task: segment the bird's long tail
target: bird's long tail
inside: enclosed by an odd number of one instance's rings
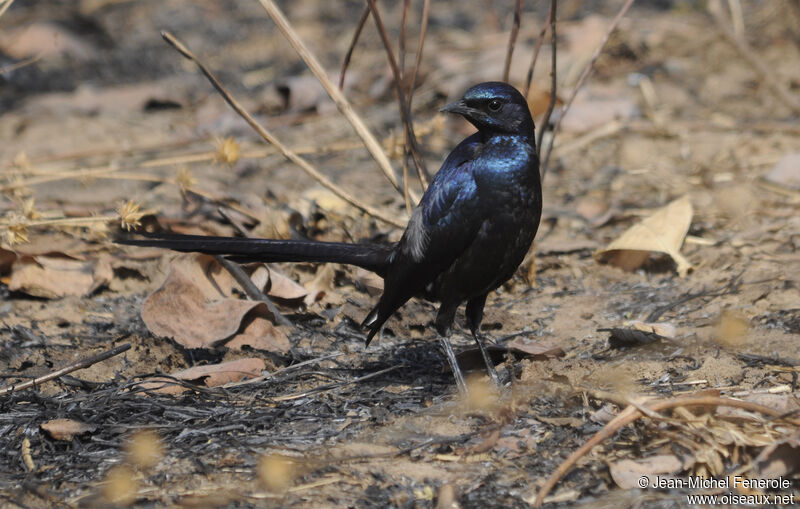
[[[223,255],[236,262],[323,262],[340,263],[358,266],[384,276],[389,263],[389,258],[392,248],[388,246],[355,244],[301,240],[262,239],[154,233],[132,238],[120,238],[115,241],[120,244],[163,248],[183,252],[197,252],[215,255]]]

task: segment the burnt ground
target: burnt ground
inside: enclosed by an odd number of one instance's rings
[[[401,232],[337,199],[260,140],[190,64],[162,41],[158,31],[167,29],[187,44],[271,131],[359,199],[401,220],[406,208],[359,140],[257,2],[143,2],[86,0],[72,3],[16,1],[0,19],[0,165],[2,169],[0,273],[0,385],[21,383],[126,342],[130,350],[45,384],[0,395],[0,501],[7,507],[115,506],[456,507],[526,506],[559,464],[639,394],[661,399],[690,394],[718,395],[767,405],[791,418],[797,411],[800,322],[800,197],[797,162],[785,162],[800,146],[800,30],[796,2],[724,3],[760,67],[724,36],[703,4],[680,2],[638,2],[616,30],[562,125],[544,184],[545,212],[532,256],[509,283],[489,298],[483,330],[500,346],[522,339],[554,355],[500,354],[496,360],[505,385],[498,396],[487,394],[481,370],[473,370],[473,398],[460,400],[431,327],[435,306],[418,300],[407,304],[366,351],[358,325],[376,300],[373,282],[352,268],[286,264],[276,267],[313,297],[283,295],[273,282],[271,296],[292,325],[268,329],[289,343],[190,346],[156,333],[141,315],[147,297],[163,284],[176,255],[116,246],[108,238],[120,232],[117,208],[129,199],[141,206],[143,227],[206,234],[300,235],[323,240],[397,241]],[[793,487],[767,494],[797,494],[797,460],[769,471],[770,447],[797,452],[797,422],[706,407],[702,411],[653,414],[620,430],[577,463],[546,500],[549,505],[687,507],[687,489],[627,489],[612,471],[621,460],[671,456],[681,460],[671,474],[793,478]],[[435,112],[472,83],[501,78],[512,12],[498,1],[476,1],[434,3],[412,110],[424,158],[432,170],[471,127]],[[381,40],[370,20],[354,52],[344,91],[400,169],[401,123]],[[592,255],[656,209],[687,195],[694,212],[682,252],[694,269],[682,277],[670,257],[654,254],[633,272],[599,261]],[[619,7],[616,2],[559,2],[558,96],[565,101]],[[335,77],[363,7],[360,2],[283,2],[291,24]],[[154,392],[147,379],[192,367],[254,357],[263,361],[261,379],[216,385],[199,376],[183,382],[180,394]],[[521,88],[547,5],[526,3],[511,69],[511,82]],[[629,328],[632,320],[668,325],[669,336],[644,346],[609,348],[609,328]],[[545,42],[535,71],[531,99],[538,126],[548,98],[550,45]],[[55,419],[72,419],[86,428],[62,440],[41,426]],[[422,5],[411,4],[407,65],[412,67]],[[381,7],[393,41],[399,38],[401,4]],[[472,341],[461,327],[452,341],[473,362]],[[154,461],[141,461],[141,448],[153,452]],[[191,317],[204,329],[207,316]]]

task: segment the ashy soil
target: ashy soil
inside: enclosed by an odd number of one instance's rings
[[[150,231],[387,243],[403,232],[339,199],[269,146],[231,109],[197,69],[161,39],[161,29],[183,41],[266,128],[357,199],[402,222],[408,216],[403,196],[391,186],[361,141],[257,1],[150,2],[87,0],[68,3],[16,1],[0,18],[0,386],[20,384],[126,343],[130,349],[57,379],[0,394],[0,500],[4,507],[527,507],[558,466],[628,405],[689,395],[719,396],[764,405],[781,416],[714,405],[649,414],[613,434],[576,463],[545,500],[547,505],[685,507],[690,489],[630,489],[623,473],[789,479],[790,488],[756,492],[800,497],[797,479],[800,340],[800,15],[797,2],[722,2],[728,38],[704,4],[680,1],[641,1],[623,18],[562,122],[543,184],[545,211],[532,253],[512,280],[489,297],[483,325],[505,386],[493,393],[460,313],[452,341],[469,373],[471,396],[459,396],[432,327],[435,304],[412,299],[367,349],[359,325],[378,297],[382,282],[352,267],[285,264],[250,269],[290,325],[248,297],[213,260],[113,244],[125,221]],[[512,1],[433,2],[412,108],[421,154],[431,172],[472,128],[466,122],[436,112],[474,83],[501,79],[513,15]],[[392,76],[380,36],[370,18],[354,50],[343,90],[401,173],[403,133]],[[553,124],[622,3],[566,0],[558,3],[557,98]],[[678,244],[691,269],[684,275],[673,258],[656,250],[626,270],[594,254],[633,226],[683,196],[692,204],[688,233]],[[364,5],[358,2],[280,2],[291,24],[336,81]],[[547,2],[525,2],[509,80],[521,89],[547,13]],[[529,96],[539,129],[549,102],[551,42],[547,34],[538,59]],[[410,2],[405,71],[413,70],[423,2]],[[403,3],[378,3],[397,55]],[[680,222],[670,217],[648,241],[659,245]],[[653,458],[674,458],[679,466],[657,470]],[[198,296],[192,309],[170,306],[189,295]],[[411,163],[411,193],[422,192]]]

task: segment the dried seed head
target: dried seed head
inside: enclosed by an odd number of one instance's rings
[[[10,246],[16,244],[24,243],[28,242],[27,220],[22,216],[16,213],[11,215],[3,233],[4,241]]]
[[[24,150],[16,155],[13,160],[13,165],[21,171],[26,172],[30,170],[33,166],[26,152]]]
[[[291,458],[278,454],[266,454],[261,457],[258,464],[257,470],[259,478],[266,488],[270,491],[279,493],[287,490],[292,484],[297,474],[297,465]]]
[[[217,149],[215,157],[216,161],[230,166],[234,165],[238,160],[240,155],[240,146],[231,136],[222,140],[217,140]]]
[[[720,344],[732,346],[740,345],[745,341],[749,327],[749,323],[745,316],[740,312],[732,311],[724,311],[721,315],[714,332],[714,339]]]
[[[196,181],[193,177],[190,170],[187,166],[182,166],[178,171],[176,178],[176,182],[180,187],[182,192],[186,192],[187,189],[195,185]]]
[[[136,499],[138,488],[138,482],[135,478],[135,473],[132,468],[126,465],[118,465],[113,467],[109,470],[102,490],[103,498],[110,504],[116,507],[123,507],[132,505]]]
[[[121,227],[129,231],[141,225],[140,220],[145,214],[139,211],[141,206],[130,200],[128,202],[120,206],[117,213],[120,215]]]
[[[489,381],[487,377],[479,375],[469,376],[466,381],[468,390],[468,394],[466,404],[466,408],[470,411],[474,411],[497,410],[499,401],[497,392],[494,387]]]
[[[141,469],[147,469],[156,466],[162,458],[164,454],[164,447],[159,435],[152,431],[141,431],[134,434],[131,438],[126,447],[126,451],[129,456],[131,463]]]
[[[35,198],[29,198],[23,202],[22,209],[23,215],[27,218],[31,220],[35,220],[40,218],[41,214],[35,209]]]

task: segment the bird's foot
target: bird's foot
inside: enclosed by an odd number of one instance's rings
[[[489,354],[483,342],[483,336],[475,328],[472,332],[475,340],[483,358],[489,376],[496,387],[500,387],[501,385],[499,377]]]

